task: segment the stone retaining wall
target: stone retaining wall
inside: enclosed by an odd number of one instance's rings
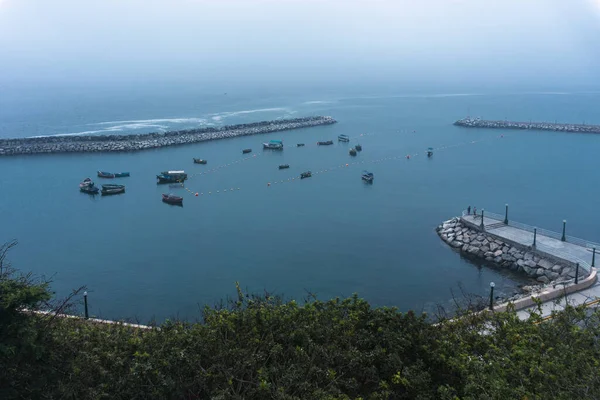
[[[521,272],[542,284],[554,283],[569,280],[575,277],[575,269],[570,262],[563,260],[558,261],[555,257],[550,258],[532,249],[525,249],[521,246],[512,245],[494,235],[480,231],[466,224],[458,218],[454,218],[445,222],[437,228],[437,232],[444,241],[459,251],[468,255],[480,258],[499,267]],[[585,271],[580,268],[580,275],[584,277]]]
[[[465,127],[487,128],[500,129],[538,130],[553,131],[576,133],[600,133],[600,125],[569,124],[538,122],[519,122],[509,121],[487,120],[483,120],[479,118],[465,118],[455,122],[454,125]]]
[[[324,116],[309,117],[261,122],[228,126],[217,128],[206,128],[132,135],[92,135],[56,136],[10,139],[0,139],[0,156],[6,155],[39,154],[77,152],[114,152],[133,151],[177,145],[242,136],[268,133],[309,127],[333,124],[337,122],[333,117]]]

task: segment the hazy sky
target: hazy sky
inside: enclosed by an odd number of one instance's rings
[[[325,79],[344,80],[446,81],[461,82],[472,80],[504,82],[533,81],[548,82],[561,81],[598,83],[600,75],[600,0],[235,0],[0,0],[0,81],[107,81],[140,80],[259,81],[267,79],[308,81]]]

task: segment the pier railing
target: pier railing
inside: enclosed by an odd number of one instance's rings
[[[536,227],[507,219],[505,215],[495,213],[484,210],[484,218],[497,220],[498,224],[509,226],[529,232],[533,233],[534,229],[537,235],[545,236],[551,238],[562,241],[562,234],[546,229]],[[590,273],[593,265],[571,254],[567,254],[557,249],[548,247],[536,241],[536,249],[547,254],[557,256],[566,260],[572,260],[573,263],[579,263],[580,267],[587,272]],[[600,244],[565,234],[565,242],[571,243],[586,248],[600,250]],[[469,215],[466,210],[462,210],[462,216]],[[478,216],[482,216],[479,212]]]

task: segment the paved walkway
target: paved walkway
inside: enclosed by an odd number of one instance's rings
[[[592,262],[592,252],[588,248],[575,244],[563,241],[543,235],[538,232],[536,236],[536,245],[539,250],[559,258],[568,260],[574,263],[580,263],[582,267],[588,270]],[[533,233],[513,226],[504,225],[503,222],[492,218],[484,217],[484,226],[486,231],[500,237],[525,246],[531,246],[533,243]],[[479,226],[481,222],[481,217],[475,218],[471,215],[461,217],[465,221]],[[597,262],[600,262],[600,258],[598,258]]]
[[[545,252],[559,258],[568,260],[574,263],[578,263],[587,270],[591,269],[592,259],[592,252],[590,248],[584,247],[577,244],[562,241],[558,239],[541,234],[538,232],[536,236],[536,246],[538,250]],[[542,316],[545,317],[549,316],[553,310],[558,311],[563,310],[567,304],[575,306],[585,304],[591,307],[600,307],[600,280],[597,280],[593,285],[588,288],[555,300],[551,300],[542,304]],[[484,217],[484,227],[486,231],[500,237],[525,246],[531,246],[533,243],[533,233],[523,229],[513,226],[506,225],[500,220],[494,218]],[[472,215],[467,215],[462,217],[464,221],[479,226],[481,223],[481,217],[476,218]],[[529,307],[517,312],[518,316],[522,319],[528,318],[530,311],[537,307]],[[596,268],[600,262],[600,254],[596,254]]]

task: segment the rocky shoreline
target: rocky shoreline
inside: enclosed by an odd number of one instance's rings
[[[454,125],[458,126],[480,128],[505,129],[536,130],[554,131],[576,133],[600,133],[600,125],[569,124],[538,122],[522,122],[506,121],[484,120],[477,118],[465,118],[455,122]]]
[[[187,144],[205,141],[268,133],[324,125],[335,124],[336,120],[328,116],[315,116],[309,117],[258,122],[254,123],[233,125],[216,128],[212,127],[196,129],[132,135],[89,135],[34,137],[30,138],[0,139],[0,156],[31,154],[66,153],[81,152],[125,152]]]
[[[531,248],[518,247],[505,242],[491,234],[479,231],[468,226],[457,217],[449,220],[438,226],[436,230],[441,239],[456,250],[470,257],[476,257],[494,266],[522,273],[537,283],[521,288],[526,292],[535,292],[541,290],[544,285],[552,285],[570,280],[575,277],[575,267],[566,262],[559,262],[555,259],[551,259]],[[585,277],[585,271],[580,269],[580,277]]]

